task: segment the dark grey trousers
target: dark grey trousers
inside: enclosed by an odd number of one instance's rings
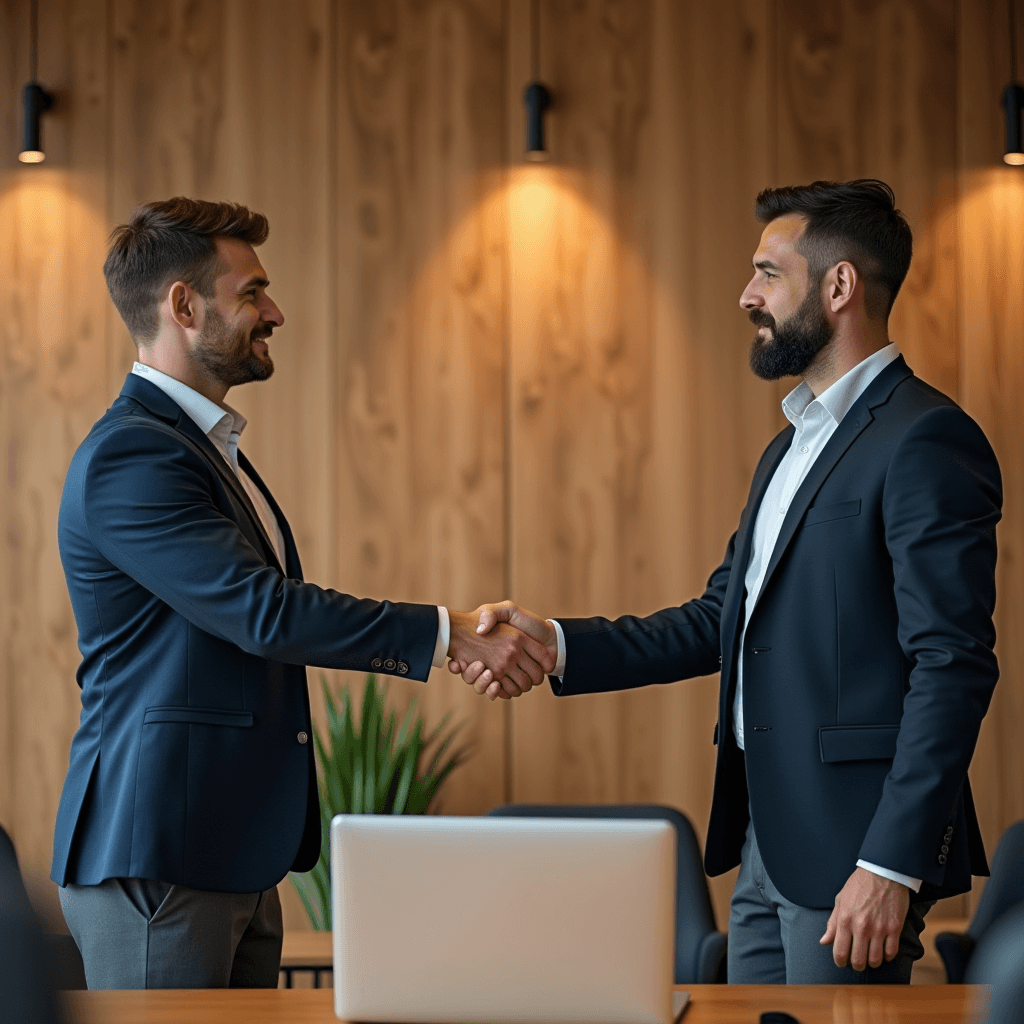
[[[68,885],[60,890],[60,900],[67,924],[82,954],[89,989],[277,987],[283,931],[280,903],[276,888],[253,894],[214,893],[149,880],[114,878],[93,886]]]
[[[740,871],[731,901],[728,947],[728,982],[742,984],[909,984],[913,963],[924,954],[919,936],[924,926],[924,916],[934,903],[911,903],[903,929],[896,957],[876,968],[868,967],[860,973],[850,967],[838,968],[833,959],[833,947],[819,945],[832,910],[803,908],[787,900],[772,883],[766,872],[750,823],[743,848]]]

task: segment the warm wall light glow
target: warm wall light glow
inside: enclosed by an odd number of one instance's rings
[[[1018,152],[1009,152],[1004,155],[1003,159],[1006,164],[1013,166],[1024,166],[1024,153]]]
[[[24,163],[34,164],[41,163],[45,160],[45,153],[37,150],[26,150],[19,153],[19,160]]]

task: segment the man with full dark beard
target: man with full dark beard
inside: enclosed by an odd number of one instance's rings
[[[877,180],[769,189],[757,196],[756,215],[766,224],[740,304],[757,327],[749,365],[761,378],[803,377],[782,403],[790,426],[768,444],[725,557],[700,599],[644,617],[545,620],[508,602],[484,607],[483,626],[508,621],[543,641],[557,660],[551,684],[558,695],[608,691],[720,673],[717,771],[704,860],[712,876],[741,864],[730,908],[728,981],[748,983],[909,982],[925,914],[936,899],[970,891],[972,874],[988,874],[967,771],[998,674],[993,648],[995,533],[1002,500],[999,468],[983,432],[954,402],[916,378],[888,337],[888,317],[911,260],[911,233],[888,186]],[[450,663],[479,692],[496,693],[492,674],[482,665]]]
[[[180,198],[144,205],[116,232],[103,270],[111,296],[138,346],[138,359],[119,396],[75,453],[64,485],[58,529],[59,547],[79,634],[82,713],[57,816],[52,872],[68,924],[81,950],[89,988],[277,987],[283,927],[276,886],[290,870],[309,871],[321,853],[321,828],[305,665],[387,673],[422,680],[447,657],[484,658],[510,697],[531,688],[554,663],[541,644],[510,628],[493,643],[476,633],[479,613],[451,612],[440,606],[362,600],[304,582],[296,546],[281,509],[238,446],[246,419],[224,402],[228,389],[272,376],[269,339],[284,322],[255,249],[269,234],[266,218],[241,206]]]

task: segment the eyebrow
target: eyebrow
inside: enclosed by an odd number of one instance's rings
[[[244,291],[253,286],[256,286],[265,288],[269,286],[269,280],[261,276],[255,276],[248,279],[238,288],[240,292]]]
[[[769,260],[761,260],[753,262],[753,264],[756,269],[762,269],[777,270],[782,269],[776,264]]]

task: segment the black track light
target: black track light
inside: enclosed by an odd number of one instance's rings
[[[531,161],[540,162],[548,160],[549,156],[546,147],[544,127],[544,115],[551,103],[551,94],[547,87],[541,83],[539,74],[540,56],[540,0],[532,0],[530,12],[530,62],[531,80],[525,89],[523,98],[526,109],[526,158]]]
[[[24,133],[22,150],[19,154],[19,160],[25,163],[42,163],[45,157],[41,142],[41,115],[53,106],[53,96],[36,82],[30,82],[23,90]]]
[[[533,81],[526,88],[524,95],[524,103],[526,107],[526,156],[528,160],[539,162],[549,160],[549,155],[545,147],[544,124],[544,113],[550,104],[551,97],[548,89],[538,81]]]
[[[1017,82],[1016,53],[1016,0],[1009,0],[1010,83],[1004,90],[1002,96],[1002,105],[1005,117],[1005,143],[1003,160],[1007,164],[1014,166],[1024,165],[1024,140],[1022,140],[1022,129],[1021,116],[1024,109],[1024,87]]]
[[[42,148],[40,127],[42,115],[53,106],[53,96],[38,83],[38,0],[32,0],[30,11],[30,81],[23,90],[23,145],[18,159],[24,163],[42,163],[45,159],[45,153]]]

